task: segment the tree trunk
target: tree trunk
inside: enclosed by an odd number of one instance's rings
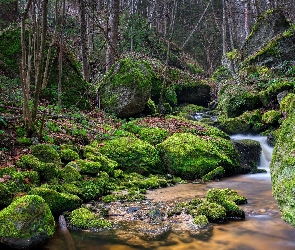
[[[109,71],[109,70],[114,63],[117,56],[116,47],[117,47],[118,39],[118,34],[119,16],[120,0],[111,0],[110,5],[110,14],[109,23],[108,42],[106,54],[106,72]]]
[[[81,52],[82,58],[83,74],[85,82],[90,80],[90,70],[88,58],[87,38],[87,32],[86,11],[85,0],[79,0],[80,14],[80,25],[81,45]]]

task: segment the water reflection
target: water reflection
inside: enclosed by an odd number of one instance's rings
[[[211,250],[275,250],[279,249],[290,250],[295,250],[295,229],[281,219],[278,206],[271,194],[271,184],[269,170],[268,166],[272,150],[265,142],[265,137],[254,137],[247,136],[248,139],[255,139],[260,141],[264,152],[260,162],[260,167],[266,169],[267,173],[241,175],[241,176],[226,178],[219,182],[211,182],[207,184],[181,184],[174,187],[169,187],[164,189],[149,191],[147,195],[149,199],[164,201],[170,199],[204,197],[208,189],[213,188],[229,188],[236,189],[238,193],[247,197],[249,203],[241,206],[246,214],[246,219],[241,221],[231,221],[225,224],[215,224],[212,230],[192,235],[185,232],[169,232],[162,237],[156,240],[134,238],[133,233],[116,230],[99,233],[94,233],[72,232],[72,236],[77,250],[126,250],[143,249],[166,250],[198,250],[202,249]],[[42,250],[67,250],[65,240],[58,231],[54,236]],[[232,139],[245,139],[240,135]]]

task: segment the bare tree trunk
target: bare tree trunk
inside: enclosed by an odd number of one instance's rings
[[[222,33],[223,47],[222,45],[223,49],[223,55],[225,55],[227,51],[226,33],[226,6],[225,0],[222,0],[223,6],[223,14],[222,29]]]
[[[193,30],[191,32],[185,41],[182,46],[182,50],[195,32],[197,30],[198,26],[202,20],[204,16],[207,11],[210,4],[212,0],[210,0],[207,5],[203,13],[199,19]]]
[[[249,10],[248,1],[246,1],[245,4],[245,37],[247,38],[249,35]]]
[[[174,0],[174,3],[172,13],[172,18],[170,28],[170,33],[168,41],[168,46],[167,50],[165,63],[164,68],[164,77],[160,94],[159,101],[159,111],[160,113],[164,113],[163,96],[164,98],[165,91],[167,84],[167,75],[170,53],[170,49],[171,43],[174,33],[175,23],[178,0]]]
[[[228,27],[230,41],[231,49],[232,50],[236,49],[235,48],[234,37],[234,30],[233,19],[233,15],[231,3],[228,3],[230,2],[226,0],[226,11],[228,18]]]
[[[60,30],[60,42],[59,59],[59,73],[58,90],[58,106],[61,107],[62,103],[61,104],[62,86],[62,82],[63,64],[63,56],[62,58],[63,52],[63,30],[64,26],[65,8],[65,0],[63,0],[62,7],[62,14]]]
[[[119,16],[120,0],[111,0],[110,7],[109,29],[108,38],[108,44],[106,54],[106,72],[109,71],[109,70],[114,63],[117,56],[117,54],[116,49],[118,41],[118,34]]]
[[[79,0],[80,14],[80,25],[81,45],[81,52],[82,58],[83,74],[85,82],[90,80],[90,70],[88,58],[87,41],[87,35],[86,30],[87,32],[86,13],[86,8],[85,1],[87,0]]]

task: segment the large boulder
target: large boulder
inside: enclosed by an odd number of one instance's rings
[[[143,111],[151,95],[152,81],[154,74],[150,65],[147,61],[128,58],[126,58],[117,62],[111,69],[106,76],[100,90],[101,105],[108,113],[113,113],[119,117],[124,118],[131,117]]]
[[[82,202],[82,200],[76,195],[65,193],[61,193],[54,190],[48,188],[38,187],[39,188],[34,188],[28,193],[30,194],[37,195],[41,197],[46,201],[49,206],[52,213],[52,214],[56,216],[61,214],[66,211],[71,211],[81,206]]]
[[[225,170],[226,175],[236,174],[240,172],[239,157],[238,153],[230,140],[229,140],[214,136],[199,136],[188,133],[175,133],[163,142],[157,145],[160,155],[166,166],[168,173],[179,176],[185,179],[193,179],[200,178],[219,166],[222,166]]]
[[[163,173],[163,169],[159,168],[160,164],[160,158],[157,151],[152,145],[145,141],[139,139],[135,137],[128,137],[124,136],[124,137],[115,138],[111,140],[106,140],[101,143],[95,142],[91,145],[98,149],[100,153],[117,162],[119,168],[127,172],[136,172],[144,175],[152,173]]]
[[[240,155],[241,160],[242,172],[243,173],[255,172],[257,171],[257,167],[259,163],[261,153],[262,149],[260,143],[257,141],[249,139],[244,139],[242,140],[234,140],[233,142],[235,145]]]
[[[28,249],[35,248],[42,245],[53,235],[55,228],[55,222],[52,214],[47,204],[44,199],[39,196],[35,195],[26,195],[15,200],[7,207],[0,211],[0,243],[7,246],[11,248],[22,249]]]

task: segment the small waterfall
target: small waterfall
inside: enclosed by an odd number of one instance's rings
[[[263,175],[269,177],[270,177],[269,168],[270,163],[272,158],[273,147],[269,146],[267,143],[267,138],[266,136],[252,135],[248,135],[236,134],[238,135],[233,135],[232,134],[231,139],[238,140],[249,139],[254,140],[259,142],[262,148],[261,157],[260,155],[260,160],[258,168],[265,169],[267,172],[267,174],[256,174],[250,176],[262,177],[260,176]]]

